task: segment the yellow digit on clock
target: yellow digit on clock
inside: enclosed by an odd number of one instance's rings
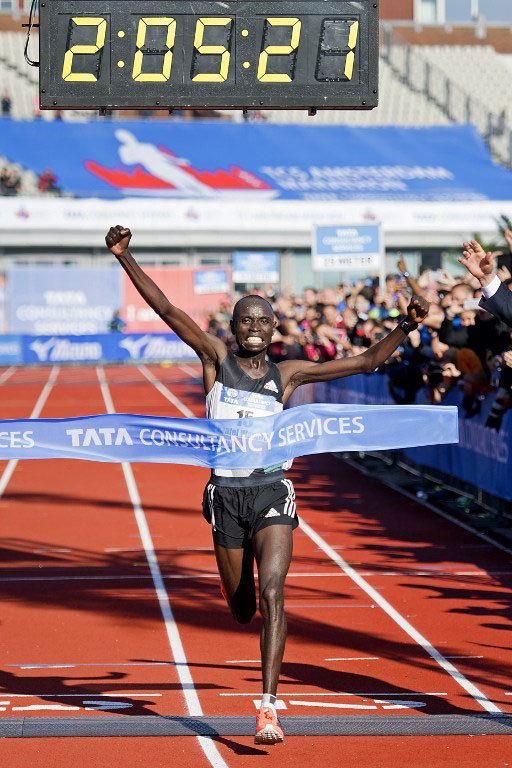
[[[176,28],[176,20],[172,18],[162,17],[146,17],[140,19],[138,24],[136,42],[136,46],[137,50],[134,57],[132,79],[141,82],[164,82],[169,80],[172,68],[173,48],[175,40]],[[146,73],[142,73],[143,60],[145,52],[142,49],[145,45],[148,26],[162,26],[167,27],[167,31],[165,45],[166,50],[158,51],[159,54],[163,53],[162,71],[159,73],[154,72]]]
[[[348,45],[349,51],[347,55],[345,64],[344,75],[348,81],[352,79],[355,60],[355,54],[354,50],[356,47],[358,37],[359,25],[358,20],[351,23],[349,32]]]
[[[99,17],[74,17],[70,20],[77,26],[85,26],[96,27],[96,39],[94,44],[78,44],[74,45],[65,52],[63,66],[62,77],[66,82],[77,81],[86,82],[97,81],[97,77],[94,73],[80,72],[82,73],[72,72],[73,58],[75,54],[96,54],[102,49],[105,43],[107,26],[106,19]]]
[[[268,45],[260,53],[258,64],[257,79],[261,82],[291,82],[293,78],[289,74],[283,73],[266,73],[269,56],[274,55],[286,55],[292,53],[297,50],[300,41],[301,27],[301,21],[297,18],[274,17],[265,19],[265,24],[271,26],[289,26],[291,29],[291,37],[289,45]]]
[[[201,82],[223,82],[227,80],[230,60],[230,50],[224,45],[209,45],[203,43],[206,27],[217,26],[225,26],[230,25],[230,29],[227,34],[229,40],[233,19],[225,17],[202,17],[197,20],[194,41],[194,47],[198,54],[207,55],[215,54],[220,55],[220,63],[219,72],[215,73],[199,73],[191,77],[192,81]]]

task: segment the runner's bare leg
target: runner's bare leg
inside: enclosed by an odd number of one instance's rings
[[[258,568],[260,609],[263,619],[260,641],[262,660],[263,693],[276,695],[287,632],[287,624],[284,609],[284,585],[292,557],[293,545],[293,534],[291,525],[271,525],[257,532],[252,540]]]
[[[225,548],[214,542],[215,554],[219,572],[228,604],[235,619],[242,624],[246,624],[250,622],[256,612],[256,597],[254,575],[254,557],[252,545],[250,541],[244,548]]]

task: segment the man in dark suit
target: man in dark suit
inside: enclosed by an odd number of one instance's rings
[[[464,243],[463,255],[459,260],[474,277],[478,279],[482,288],[482,297],[479,303],[481,308],[494,315],[510,327],[512,327],[512,293],[508,288],[499,278],[495,272],[493,254],[485,251],[476,240],[472,240],[468,243]]]

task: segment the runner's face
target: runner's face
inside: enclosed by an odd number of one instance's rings
[[[275,326],[275,319],[269,308],[264,304],[256,302],[248,304],[239,311],[233,321],[233,331],[239,347],[244,350],[253,354],[257,354],[267,349],[271,342]]]

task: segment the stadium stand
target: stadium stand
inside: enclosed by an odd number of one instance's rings
[[[12,100],[12,109],[11,116],[15,119],[33,119],[36,115],[48,120],[55,119],[55,115],[49,112],[39,113],[38,104],[38,70],[26,64],[24,57],[24,49],[26,38],[26,34],[22,32],[2,31],[0,35],[0,92],[7,92]],[[66,110],[62,116],[68,120],[85,121],[94,116],[94,112],[71,110]],[[37,38],[34,32],[30,48],[32,52],[37,48],[36,42]]]
[[[510,107],[512,96],[512,86],[510,82],[510,67],[504,56],[500,55],[491,46],[469,45],[454,46],[442,45],[393,45],[390,52],[390,61],[396,72],[401,72],[411,89],[422,91],[429,99],[444,106],[447,115],[455,122],[474,122],[485,138],[490,141],[491,149],[498,159],[505,161],[510,160],[510,132],[512,128],[512,118]]]
[[[423,126],[447,124],[451,121],[436,104],[428,100],[421,91],[413,90],[406,85],[382,55],[379,64],[379,91],[386,94],[386,99],[381,99],[378,107],[370,111],[334,111],[326,110],[318,112],[314,120],[315,124],[338,124],[375,126],[382,125]],[[275,110],[262,113],[269,121],[277,123],[302,123],[312,121],[304,110],[284,111]]]
[[[413,35],[409,29],[389,30],[384,27],[380,61],[380,93],[385,95],[377,109],[370,111],[319,111],[313,121],[304,110],[284,111],[265,111],[248,117],[278,123],[339,124],[369,126],[393,125],[406,126],[425,126],[473,122],[489,145],[496,160],[509,165],[512,159],[512,119],[509,106],[512,94],[510,79],[510,62],[490,44],[481,45],[479,38],[444,34],[436,37],[427,33]],[[46,120],[59,119],[84,121],[96,118],[95,112],[69,110],[56,114],[37,111],[38,89],[37,70],[27,66],[24,59],[25,32],[2,31],[0,35],[0,89],[12,98],[11,116],[16,119],[31,119],[36,116]],[[241,112],[224,111],[222,117],[236,121],[247,119]],[[452,36],[454,41],[463,40],[463,45],[449,45]],[[36,47],[35,35],[30,45],[32,52]],[[121,113],[119,117],[133,117],[134,114]],[[429,42],[440,40],[435,44],[423,44],[423,38]]]

